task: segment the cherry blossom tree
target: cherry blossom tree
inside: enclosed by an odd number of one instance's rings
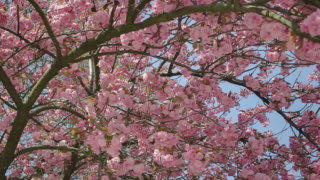
[[[319,110],[320,96],[319,92],[320,72],[320,4],[318,0],[48,0],[15,0],[9,1],[1,0],[0,6],[0,178],[95,179],[163,179],[169,178],[194,179],[200,178],[215,179],[224,179],[229,176],[239,179],[295,179],[298,175],[308,179],[320,179],[320,121]],[[269,126],[269,113],[278,114],[281,118],[276,120],[286,122],[291,135],[286,137],[288,145],[280,143],[276,132],[262,130]],[[255,96],[260,103],[254,108],[240,107],[240,103],[249,96]],[[241,88],[239,92],[222,90],[221,83],[228,83],[237,88]],[[290,78],[297,71],[303,71],[308,74],[308,78]],[[229,115],[236,108],[242,108],[233,118]],[[300,109],[294,108],[296,104],[303,105]]]

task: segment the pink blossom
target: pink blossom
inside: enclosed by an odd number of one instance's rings
[[[164,146],[170,148],[176,145],[179,141],[179,137],[176,136],[176,135],[162,131],[159,132],[155,134],[154,133],[155,144],[158,146]]]
[[[244,16],[243,21],[246,26],[251,29],[252,29],[260,25],[261,23],[262,25],[263,19],[260,15],[259,15],[255,13],[246,13]]]
[[[159,149],[155,149],[153,155],[154,160],[158,163],[161,164],[166,167],[173,167],[180,164],[181,162],[180,160],[176,159],[173,155],[169,154],[165,154],[165,153],[160,151]]]
[[[146,168],[144,164],[140,163],[142,164],[137,164],[133,167],[133,171],[139,176],[144,172],[145,172]]]
[[[287,40],[288,38],[288,33],[289,33],[286,27],[283,25],[277,22],[271,21],[273,22],[264,22],[261,27],[260,34],[261,39],[265,40],[266,41],[271,41],[277,38],[281,40]]]
[[[97,12],[92,15],[91,20],[94,26],[98,27],[96,28],[102,28],[100,27],[104,28],[108,26],[109,19],[109,15],[106,11],[102,10]]]
[[[318,10],[316,11],[311,14],[305,19],[302,21],[301,26],[301,31],[308,33],[312,36],[316,36],[320,35],[320,27],[319,29],[320,21],[320,9],[316,9]]]
[[[111,141],[111,143],[109,147],[107,149],[108,154],[113,157],[118,157],[120,154],[119,150],[122,148],[122,142],[124,142],[125,138],[122,136],[114,136]]]
[[[123,164],[123,168],[127,169],[128,170],[132,170],[134,166],[135,160],[134,159],[130,157],[131,158],[126,159],[124,163]]]
[[[7,17],[4,12],[0,10],[0,26],[5,26],[7,23]]]
[[[188,173],[188,174],[198,176],[196,175],[200,175],[202,172],[203,171],[204,171],[206,164],[204,162],[197,160],[193,161],[191,164],[190,162],[187,169]]]
[[[193,161],[197,160],[201,160],[203,157],[202,153],[198,152],[197,152],[193,149],[192,149],[184,153],[183,154],[183,158],[188,161],[190,162],[188,163],[193,163]]]
[[[254,171],[245,169],[244,169],[239,173],[239,177],[247,179],[251,176],[254,175]]]
[[[271,180],[271,178],[265,174],[262,173],[258,173],[254,175],[254,179],[265,180]]]
[[[250,147],[253,154],[259,156],[261,156],[264,152],[265,151],[264,148],[264,144],[263,140],[258,140],[253,137],[250,137],[249,140]]]
[[[245,76],[244,79],[246,81],[246,85],[253,89],[254,90],[258,90],[261,86],[259,82],[260,81],[256,79],[251,76]]]
[[[106,147],[106,142],[103,132],[102,132],[98,130],[96,131],[92,134],[88,135],[87,139],[85,140],[85,144],[90,145],[90,146],[94,153],[99,154],[100,152],[100,150],[104,150]]]
[[[90,117],[91,116],[92,118],[96,118],[96,113],[95,109],[94,104],[95,103],[91,102],[87,104],[86,109]]]

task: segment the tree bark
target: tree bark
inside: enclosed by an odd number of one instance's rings
[[[16,117],[14,121],[12,126],[12,130],[10,131],[8,139],[5,147],[3,151],[1,152],[0,157],[0,179],[6,179],[5,176],[5,174],[10,165],[14,159],[15,158],[14,154],[19,141],[24,129],[27,124],[28,118],[26,114],[27,113],[19,112],[18,112]]]

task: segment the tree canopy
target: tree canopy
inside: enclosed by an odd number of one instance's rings
[[[294,179],[300,177],[308,179],[320,179],[320,92],[320,4],[318,0],[48,0],[1,0],[0,8],[0,178],[95,179],[224,179],[231,177],[238,179]],[[280,132],[265,130],[271,121],[285,121],[286,127]],[[254,107],[242,104],[251,95],[257,99]],[[285,132],[290,135],[285,137],[285,143],[279,141],[278,135]],[[222,87],[223,83],[229,83],[230,90]],[[280,118],[274,120],[270,114],[277,114]],[[302,72],[306,78],[300,78]]]

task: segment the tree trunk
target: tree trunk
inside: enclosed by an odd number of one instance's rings
[[[3,179],[7,179],[5,177],[5,174],[8,168],[14,159],[14,154],[19,141],[24,129],[27,124],[27,120],[28,120],[25,113],[18,112],[16,118],[15,118],[12,126],[12,130],[11,130],[5,147],[3,151],[1,152],[0,157],[0,176],[1,180]]]

